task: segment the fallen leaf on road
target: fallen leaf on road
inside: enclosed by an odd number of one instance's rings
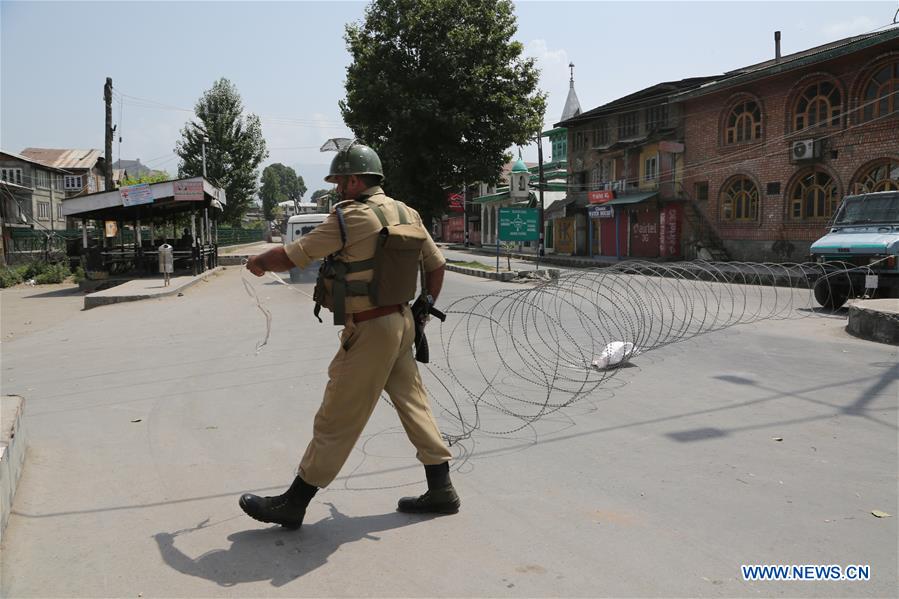
[[[891,514],[878,510],[872,510],[871,512],[875,517],[880,518],[886,518],[891,517]]]
[[[142,419],[138,419],[140,418],[131,420],[132,423],[138,423],[142,421]]]

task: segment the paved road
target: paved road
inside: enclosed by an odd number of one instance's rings
[[[180,296],[75,312],[68,320],[3,345],[2,392],[26,395],[30,452],[2,548],[2,595],[6,597],[87,596],[512,596],[895,596],[897,575],[897,348],[854,339],[846,334],[844,318],[812,317],[735,327],[647,353],[588,399],[512,435],[477,435],[455,446],[455,481],[464,501],[459,515],[430,519],[395,513],[395,497],[420,491],[422,473],[389,405],[380,405],[338,481],[315,497],[300,532],[286,532],[247,520],[236,504],[242,491],[278,492],[289,480],[309,435],[338,331],[313,320],[309,298],[273,281],[254,280],[260,298],[272,313],[271,338],[257,355],[254,350],[265,334],[265,320],[243,288],[240,269],[232,268]],[[740,564],[871,564],[869,582],[746,582],[741,579]],[[448,273],[443,301],[516,286]],[[502,424],[500,415],[484,413],[488,425]],[[891,518],[872,517],[871,510],[888,512]]]

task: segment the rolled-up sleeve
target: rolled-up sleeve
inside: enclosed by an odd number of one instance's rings
[[[332,211],[325,221],[318,225],[310,232],[299,239],[285,246],[285,251],[292,262],[299,268],[304,268],[311,262],[325,257],[340,250],[343,244],[341,238],[338,219]]]
[[[422,247],[422,256],[424,268],[426,272],[431,272],[445,265],[446,261],[444,256],[431,237],[426,231],[427,236],[424,244]]]

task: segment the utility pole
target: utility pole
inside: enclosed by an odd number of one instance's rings
[[[201,142],[202,158],[202,170],[203,178],[205,179],[207,178],[206,157],[206,145],[209,141],[208,137],[204,135]]]
[[[544,175],[542,145],[542,133],[538,133],[537,143],[538,151],[538,169],[539,209],[539,239],[538,256],[545,256],[544,239],[545,230],[544,215]]]
[[[112,160],[113,126],[112,128],[112,79],[107,76],[104,88],[105,114],[105,187],[106,191],[110,191],[114,189],[113,179]]]
[[[468,213],[467,215],[468,207],[468,202],[469,192],[467,183],[464,183],[463,196],[463,216],[464,238],[464,247],[467,248],[469,247],[469,232]]]

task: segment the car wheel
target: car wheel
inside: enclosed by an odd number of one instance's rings
[[[835,310],[843,306],[850,296],[850,285],[846,282],[835,280],[832,278],[822,278],[817,281],[814,287],[814,295],[817,302],[823,307],[828,309]]]

